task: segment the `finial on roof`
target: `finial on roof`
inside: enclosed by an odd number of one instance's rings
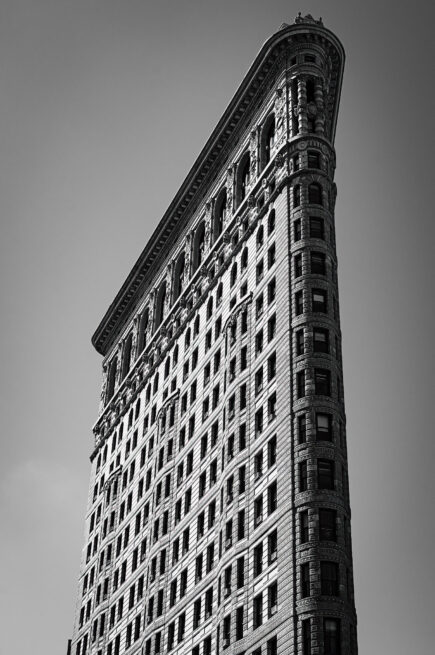
[[[306,16],[302,17],[301,12],[298,12],[298,16],[296,17],[294,22],[298,24],[299,23],[305,23],[318,24],[323,25],[322,18],[318,19],[320,20],[315,20],[311,14],[307,14]]]

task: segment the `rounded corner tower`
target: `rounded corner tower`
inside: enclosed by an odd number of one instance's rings
[[[103,357],[103,383],[99,416],[94,428],[95,439],[74,632],[70,647],[72,655],[217,655],[357,655],[341,349],[334,215],[336,194],[334,142],[345,55],[339,40],[317,20],[299,15],[292,25],[284,24],[264,45],[92,338],[94,346]]]

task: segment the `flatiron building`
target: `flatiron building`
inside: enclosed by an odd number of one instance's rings
[[[71,655],[217,655],[357,655],[349,503],[346,424],[344,410],[334,211],[336,198],[334,142],[345,55],[339,40],[317,19],[299,16],[292,25],[284,24],[263,46],[219,122],[95,332],[92,342],[103,358],[103,384],[98,418],[94,427],[91,477],[73,637],[70,644]]]

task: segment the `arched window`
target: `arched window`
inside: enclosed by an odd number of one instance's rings
[[[248,249],[249,248],[245,247],[242,253],[241,260],[241,270],[243,270],[247,268],[248,262]]]
[[[194,327],[193,330],[194,336],[197,336],[199,333],[200,323],[200,319],[199,314],[195,319],[194,323]]]
[[[216,298],[216,306],[217,306],[221,303],[222,299],[223,289],[222,282],[218,285],[217,289]]]
[[[110,361],[109,368],[107,377],[106,398],[106,404],[114,394],[116,378],[117,370],[117,358],[116,356]]]
[[[185,254],[183,251],[178,258],[175,267],[174,273],[173,296],[173,303],[177,300],[181,293],[183,289],[185,281],[186,274],[185,265]]]
[[[132,338],[133,336],[131,332],[125,341],[123,350],[122,369],[121,378],[124,379],[128,372],[130,368],[131,359],[132,345]]]
[[[237,173],[237,197],[238,203],[242,202],[246,197],[250,182],[250,155],[248,151],[242,158],[239,165]]]
[[[261,140],[261,163],[263,168],[269,163],[273,149],[275,141],[275,116],[273,113],[266,121],[264,127],[262,131]]]
[[[231,288],[235,283],[237,279],[237,264],[235,261],[234,263],[231,270],[230,283]]]
[[[220,193],[217,200],[214,213],[213,230],[213,237],[214,241],[219,237],[223,230],[225,222],[225,218],[227,207],[227,193],[225,188]]]
[[[256,239],[257,249],[259,249],[263,246],[264,236],[264,230],[262,225],[260,225],[257,231],[257,235]]]
[[[166,294],[166,280],[161,285],[157,294],[156,303],[154,325],[154,331],[158,329],[162,322],[164,317],[164,310]]]
[[[177,364],[178,362],[178,357],[179,349],[178,344],[177,344],[174,349],[173,356],[173,366]]]
[[[308,202],[311,204],[323,205],[322,192],[322,186],[318,183],[311,183],[308,188]]]
[[[138,335],[138,355],[145,348],[146,344],[146,334],[148,325],[149,315],[149,311],[147,307],[143,312],[140,319]]]
[[[200,267],[202,262],[204,258],[205,250],[205,224],[203,220],[196,229],[193,244],[193,271],[195,271]]]
[[[213,297],[210,297],[208,301],[207,306],[206,314],[207,320],[210,319],[213,313]]]

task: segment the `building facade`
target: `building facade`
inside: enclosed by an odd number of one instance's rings
[[[344,62],[343,46],[321,21],[299,16],[292,25],[285,25],[266,42],[170,206],[94,334],[93,345],[103,357],[103,384],[99,417],[94,428],[95,440],[74,632],[71,645],[72,655],[167,655],[211,655],[217,653],[260,655],[357,655],[350,526],[350,519],[334,218],[336,192],[334,140]]]

